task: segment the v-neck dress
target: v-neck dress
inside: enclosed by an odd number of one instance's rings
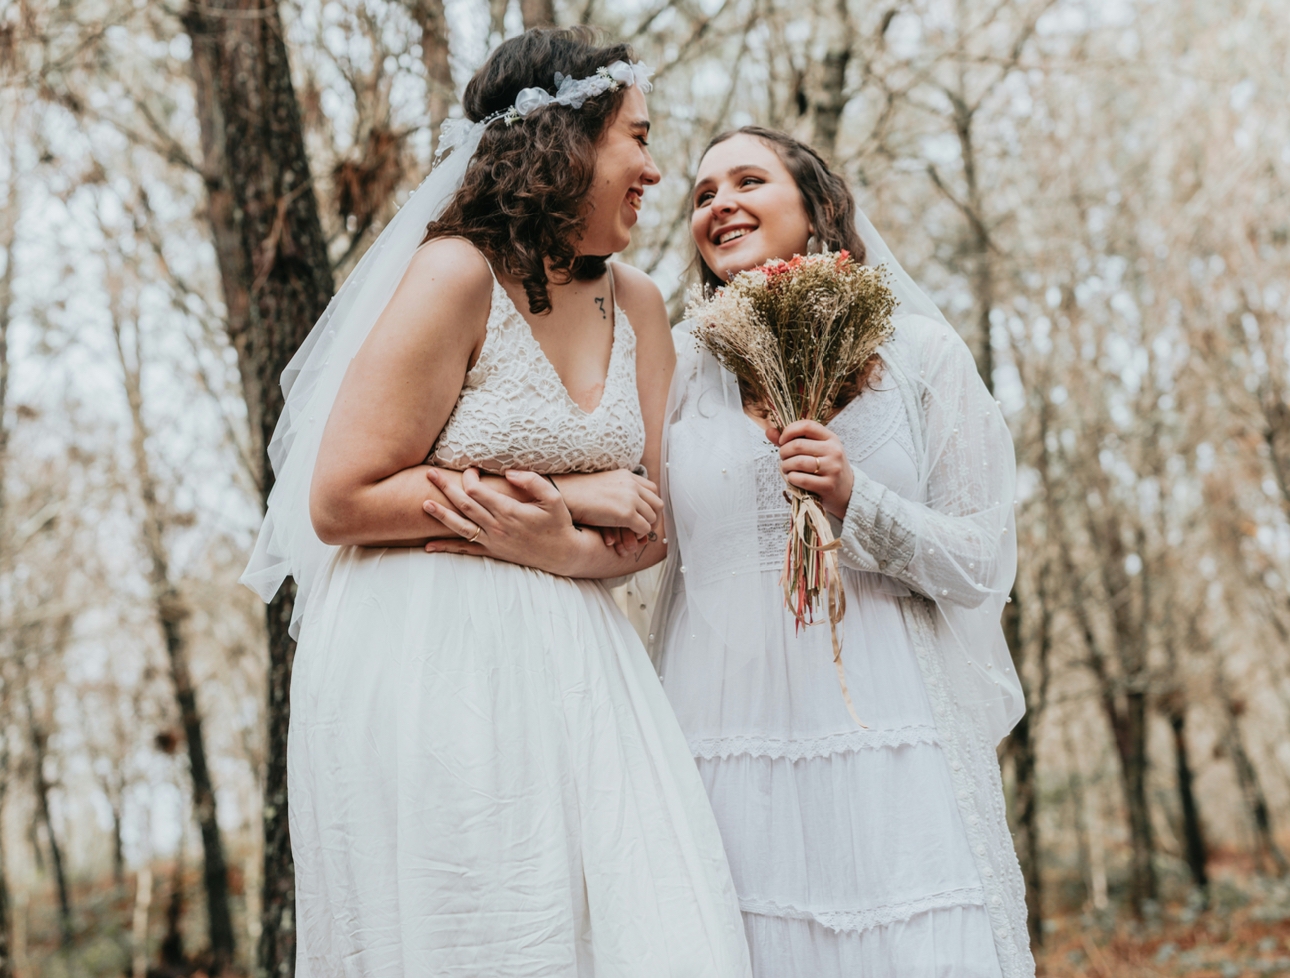
[[[565,578],[493,559],[393,548],[340,548],[319,586],[295,656],[288,758],[300,978],[750,978],[748,951],[728,864],[702,781],[644,648],[603,583]],[[613,349],[601,402],[589,413],[574,402],[506,292],[495,284],[485,342],[430,457],[437,465],[561,473],[638,465],[645,438],[636,388],[634,331],[620,310],[615,310]]]

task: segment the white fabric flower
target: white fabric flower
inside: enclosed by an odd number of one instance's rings
[[[632,86],[635,82],[635,73],[631,65],[621,61],[616,61],[609,65],[606,70],[608,75],[615,81],[624,86]]]
[[[514,105],[515,110],[521,117],[525,117],[535,110],[545,106],[551,102],[552,97],[548,91],[542,88],[535,87],[522,89],[517,95]]]

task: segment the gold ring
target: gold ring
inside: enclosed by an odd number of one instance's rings
[[[468,538],[466,542],[470,543],[474,543],[482,532],[482,527],[476,524],[474,534]]]
[[[818,474],[820,471],[820,463],[818,457],[812,456],[815,464],[814,474]]]

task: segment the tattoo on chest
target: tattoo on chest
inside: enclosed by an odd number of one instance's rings
[[[602,319],[606,319],[607,317],[604,305],[604,297],[595,297],[594,301],[601,311]]]

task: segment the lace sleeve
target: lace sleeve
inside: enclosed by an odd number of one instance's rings
[[[1014,465],[1010,435],[1000,412],[979,378],[966,346],[938,330],[928,330],[909,380],[919,393],[915,400],[921,410],[923,459],[919,467],[923,501],[907,500],[854,468],[855,483],[841,533],[841,550],[847,565],[872,567],[870,555],[880,571],[939,603],[974,609],[1006,587],[1013,565],[1008,537],[1013,493]]]

